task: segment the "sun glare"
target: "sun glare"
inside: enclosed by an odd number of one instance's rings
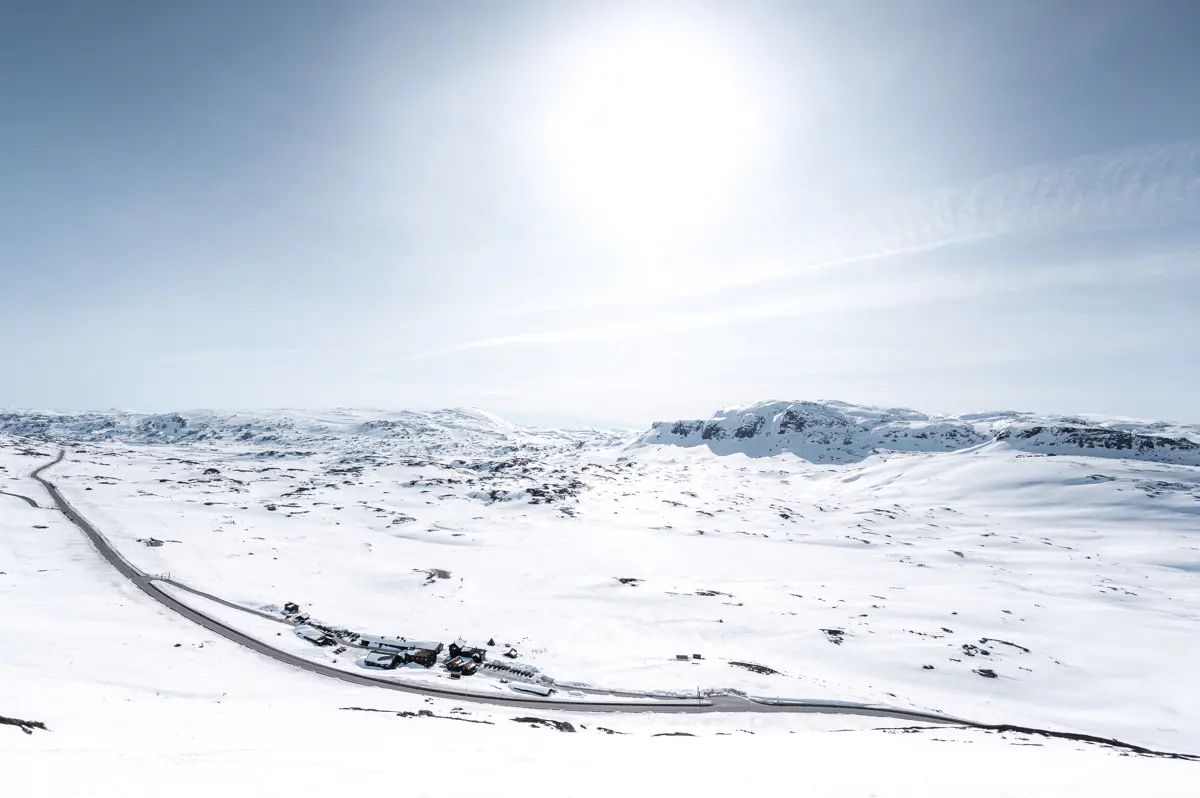
[[[650,30],[620,35],[587,52],[576,74],[568,77],[566,97],[551,123],[549,151],[557,177],[581,211],[621,236],[647,246],[666,243],[710,217],[753,154],[759,124],[744,83],[730,58],[706,40],[679,32]]]

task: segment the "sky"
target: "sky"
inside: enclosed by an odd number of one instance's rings
[[[522,422],[644,426],[655,420],[706,417],[719,408],[769,399],[833,399],[946,413],[1006,409],[1200,421],[1200,6],[1182,1],[1016,0],[1009,2],[508,2],[87,2],[7,0],[0,5],[0,407],[141,410],[477,406]]]

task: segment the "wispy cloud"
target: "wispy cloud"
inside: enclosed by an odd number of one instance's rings
[[[828,227],[825,232],[803,231],[803,243],[788,247],[768,262],[721,270],[719,278],[681,281],[671,299],[697,298],[789,280],[808,273],[830,271],[861,263],[927,252],[965,243],[1093,231],[1141,228],[1200,218],[1200,139],[1094,155],[1086,155],[1061,162],[1035,165],[904,200]],[[793,316],[818,310],[831,304],[827,295],[808,295],[701,311],[694,310],[625,323],[531,331],[465,341],[411,355],[412,360],[477,350],[511,346],[633,340],[651,335]],[[665,297],[642,294],[629,302],[641,301],[661,313],[653,304]],[[896,301],[857,295],[852,305]],[[1078,279],[1064,273],[1059,279]],[[1020,278],[1028,286],[1030,275]]]
[[[798,223],[762,256],[725,262],[680,264],[677,271],[690,277],[664,283],[660,291],[641,289],[635,294],[622,297],[622,302],[654,305],[665,299],[697,298],[786,281],[808,273],[832,271],[854,265],[929,252],[963,244],[1025,239],[1093,231],[1132,230],[1200,219],[1200,138],[1081,156],[1062,161],[1037,164],[988,176],[974,181],[887,201],[847,217]],[[608,305],[614,297],[598,294],[511,308],[508,317]],[[532,342],[527,336],[512,336],[512,343]]]
[[[634,341],[659,335],[826,314],[862,313],[915,304],[954,301],[985,294],[992,296],[1031,290],[1051,290],[1065,286],[1080,288],[1102,284],[1117,285],[1168,274],[1194,262],[1200,251],[1194,251],[1140,257],[1133,263],[1123,258],[1081,261],[1052,269],[986,270],[981,273],[947,274],[938,270],[907,274],[899,281],[873,281],[869,283],[827,283],[807,285],[803,294],[784,294],[773,299],[723,304],[719,307],[650,316],[643,314],[635,320],[560,328],[481,338],[434,348],[407,355],[403,359],[411,362],[467,352],[508,347]]]
[[[783,280],[805,272],[832,269],[867,261],[927,251],[969,242],[1093,231],[1145,228],[1200,218],[1200,138],[1173,143],[1077,157],[1065,161],[1028,166],[972,182],[898,200],[853,217],[822,225],[822,229],[803,229],[767,264],[743,266],[736,270],[737,277],[696,288],[709,291]]]

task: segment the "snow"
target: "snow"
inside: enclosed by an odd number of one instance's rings
[[[1195,764],[1131,757],[1080,743],[948,729],[898,734],[871,730],[908,724],[839,715],[597,715],[462,705],[468,723],[448,720],[458,703],[345,684],[284,666],[217,637],[151,601],[107,565],[27,475],[65,445],[68,459],[46,474],[134,565],[261,612],[295,600],[314,622],[392,637],[495,642],[562,683],[695,695],[696,689],[736,689],[760,696],[869,702],[1109,736],[1167,749],[1200,752],[1200,699],[1191,683],[1200,652],[1200,471],[1184,449],[1103,449],[1086,456],[1065,436],[1053,435],[1035,452],[1028,439],[996,440],[1001,431],[1073,425],[1015,414],[956,419],[828,402],[801,412],[827,421],[840,415],[875,441],[897,438],[895,449],[842,445],[766,454],[760,440],[741,438],[742,451],[625,432],[530,430],[473,411],[198,414],[0,413],[0,491],[34,497],[43,509],[0,495],[0,603],[11,609],[0,615],[0,714],[46,721],[53,732],[27,736],[0,726],[0,763],[12,794],[141,794],[170,783],[173,794],[208,794],[211,789],[329,791],[355,772],[355,788],[386,785],[398,755],[413,753],[428,766],[403,768],[417,794],[434,794],[450,773],[498,791],[587,795],[665,790],[709,794],[744,785],[748,773],[802,782],[813,795],[975,795],[1161,795],[1192,782]],[[439,669],[363,670],[360,652],[316,648],[281,623],[163,586],[181,600],[287,651],[381,678],[444,679]],[[1194,426],[1086,418],[1084,426],[1194,441]],[[965,425],[982,440],[951,449],[906,447],[918,432],[933,429],[940,440]],[[572,722],[575,736],[512,721],[528,714]],[[482,672],[453,683],[486,692],[511,688]],[[436,714],[431,718],[342,710],[351,706]],[[692,740],[646,740],[663,732],[696,734]],[[780,673],[760,674],[730,662],[761,664]]]
[[[1132,457],[1142,460],[1200,466],[1200,430],[1193,426],[1088,417],[1039,416],[1011,411],[934,417],[905,408],[871,408],[840,402],[789,402],[771,401],[723,409],[709,419],[658,422],[640,439],[640,443],[703,446],[720,455],[737,453],[760,458],[789,452],[813,463],[854,463],[877,453],[962,451],[990,441],[1003,441],[1006,446],[1017,450],[1102,457]]]

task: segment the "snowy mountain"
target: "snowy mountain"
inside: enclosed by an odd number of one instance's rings
[[[1200,428],[1148,423],[1034,415],[1014,412],[972,414],[961,416],[931,416],[905,408],[884,409],[858,406],[840,402],[774,402],[764,402],[721,410],[708,419],[657,422],[638,441],[643,445],[705,446],[720,455],[738,453],[760,458],[788,452],[813,463],[854,463],[872,455],[899,452],[945,452],[962,450],[989,443],[1025,452],[1122,458],[1200,466]]]

